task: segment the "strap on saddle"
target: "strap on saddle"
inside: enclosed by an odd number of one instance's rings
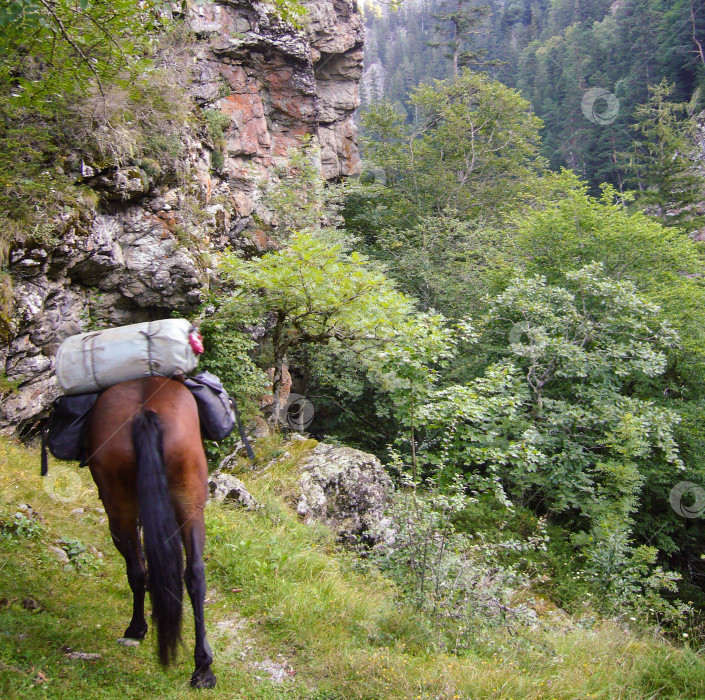
[[[48,454],[47,441],[48,431],[49,429],[47,424],[42,428],[41,435],[41,476],[47,476],[48,472]]]

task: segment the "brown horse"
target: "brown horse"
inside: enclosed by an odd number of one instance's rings
[[[118,384],[104,391],[95,404],[87,432],[88,463],[107,514],[113,542],[126,561],[128,579],[133,595],[133,615],[124,637],[143,639],[148,629],[144,613],[145,589],[149,588],[157,631],[159,660],[166,667],[175,655],[180,637],[184,577],[193,608],[195,621],[195,669],[191,678],[192,687],[213,688],[217,682],[211,668],[212,652],[206,638],[204,619],[205,576],[203,558],[205,531],[203,512],[208,493],[206,459],[203,448],[196,403],[188,389],[178,381],[157,376]],[[147,566],[142,551],[138,527],[142,527]],[[186,569],[183,575],[182,543],[186,553]]]

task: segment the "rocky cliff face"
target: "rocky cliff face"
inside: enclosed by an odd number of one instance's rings
[[[197,39],[188,51],[192,73],[189,90],[195,109],[221,113],[222,138],[218,144],[205,129],[194,129],[188,136],[177,178],[166,179],[139,164],[129,167],[103,167],[82,161],[75,176],[97,193],[100,205],[57,214],[56,245],[13,250],[10,263],[14,292],[10,342],[0,347],[0,367],[4,372],[0,427],[30,422],[47,408],[59,393],[53,373],[54,355],[61,341],[72,334],[114,324],[123,324],[194,311],[213,277],[209,253],[227,246],[259,252],[266,243],[266,227],[273,221],[262,194],[276,184],[278,168],[286,165],[288,152],[307,134],[320,146],[320,173],[329,180],[357,174],[360,166],[352,114],[358,104],[358,83],[362,70],[362,25],[353,0],[311,0],[301,31],[275,18],[266,6],[245,0],[225,0],[194,6],[184,19]]]

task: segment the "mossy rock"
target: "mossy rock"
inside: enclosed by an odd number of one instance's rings
[[[134,165],[142,171],[148,176],[156,180],[162,175],[162,167],[157,160],[150,158],[142,158],[134,161]]]

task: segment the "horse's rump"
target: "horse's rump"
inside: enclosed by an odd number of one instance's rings
[[[134,596],[133,619],[124,636],[142,638],[147,627],[144,617],[144,584],[148,578],[157,631],[160,661],[165,664],[171,660],[179,641],[182,601],[182,543],[187,555],[186,581],[194,609],[196,628],[195,669],[191,684],[211,688],[216,679],[210,670],[212,656],[206,642],[203,618],[203,600],[205,592],[202,558],[205,535],[203,511],[207,497],[207,464],[203,448],[196,402],[187,388],[178,381],[156,376],[114,385],[101,394],[94,407],[87,433],[87,461],[106,510],[114,543],[126,560],[129,580]],[[137,524],[142,526],[149,574],[147,578]]]

